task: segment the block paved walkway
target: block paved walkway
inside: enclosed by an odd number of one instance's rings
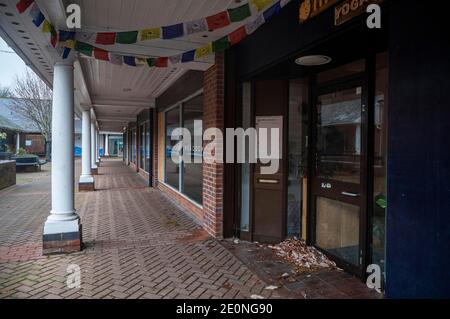
[[[157,190],[146,187],[144,180],[118,160],[102,161],[95,184],[97,191],[88,193],[76,193],[75,206],[82,220],[85,248],[82,252],[68,255],[41,256],[41,239],[43,225],[49,213],[51,204],[50,187],[50,165],[45,166],[44,171],[35,175],[20,175],[17,185],[0,192],[0,298],[248,298],[254,294],[270,298],[281,297],[284,292],[265,290],[266,284],[218,242],[210,237],[174,204]],[[66,285],[68,265],[77,264],[81,270],[81,287],[70,289]],[[77,160],[75,176],[78,180],[80,166]]]

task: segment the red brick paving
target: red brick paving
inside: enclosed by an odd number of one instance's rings
[[[253,293],[269,298],[281,297],[277,291],[264,290],[266,285],[240,261],[215,240],[211,238],[176,206],[157,190],[147,188],[143,179],[119,161],[109,160],[102,162],[95,184],[97,191],[88,193],[76,193],[75,200],[77,211],[82,219],[85,249],[81,252],[67,255],[41,256],[41,240],[43,224],[50,211],[50,176],[48,172],[0,192],[0,298],[45,298],[49,299],[110,298],[249,298]],[[67,287],[67,268],[71,263],[81,267],[81,287],[73,289]]]

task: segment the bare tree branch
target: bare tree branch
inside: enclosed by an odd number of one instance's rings
[[[16,78],[13,90],[13,110],[18,116],[31,122],[38,128],[43,136],[47,141],[51,141],[51,126],[52,104],[52,92],[47,86],[38,76],[31,72],[27,71],[26,75],[20,78],[16,76]]]

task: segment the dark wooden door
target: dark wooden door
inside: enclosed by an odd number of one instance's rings
[[[285,170],[286,134],[286,115],[288,103],[288,88],[287,81],[277,80],[268,80],[264,81],[255,81],[254,86],[254,105],[255,125],[258,129],[258,123],[264,123],[264,121],[275,123],[279,126],[281,135],[279,148],[281,157],[279,161],[278,169],[275,173],[266,174],[261,171],[261,166],[268,166],[259,161],[253,167],[253,240],[256,241],[270,243],[277,243],[283,240],[285,231],[285,208],[286,204],[285,195],[286,174]]]

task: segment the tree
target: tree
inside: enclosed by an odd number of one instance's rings
[[[4,87],[0,85],[0,98],[5,98],[10,97],[11,93],[9,88],[8,87]]]
[[[13,94],[12,100],[14,112],[20,117],[33,123],[40,131],[46,141],[46,154],[47,160],[51,159],[50,153],[51,140],[52,106],[52,92],[48,86],[35,74],[27,70],[26,74],[22,77],[16,77],[12,92]]]

